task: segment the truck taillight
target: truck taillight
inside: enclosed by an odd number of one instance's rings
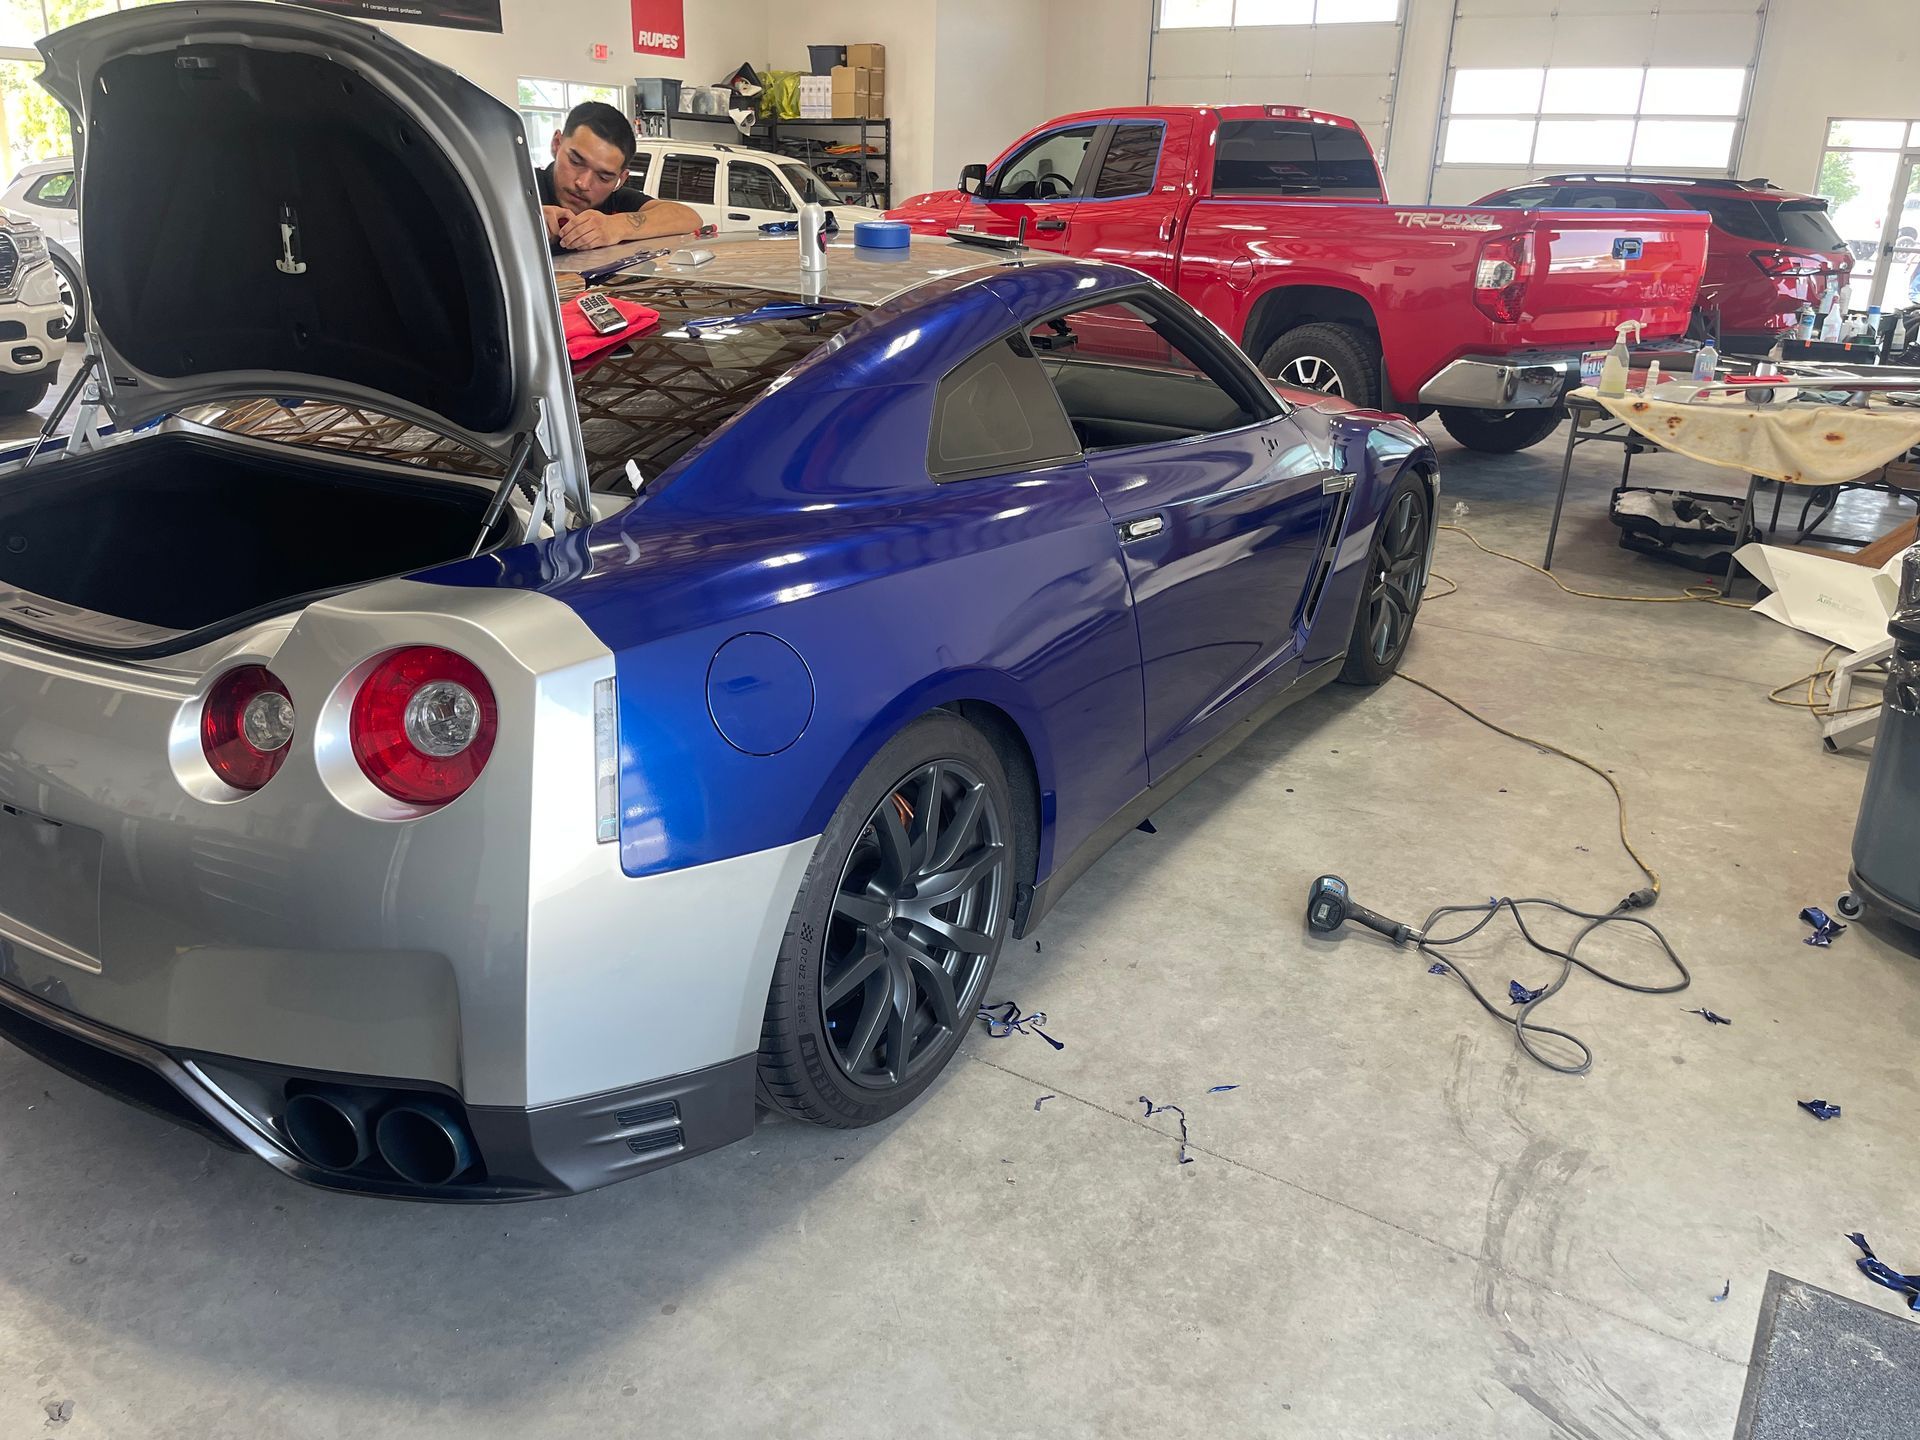
[[[275,775],[284,761],[295,730],[295,712],[285,685],[264,666],[243,664],[227,672],[211,687],[200,715],[200,735],[203,754],[217,777],[233,789],[250,792],[260,789]]]
[[[363,773],[377,788],[397,800],[425,806],[443,805],[466,791],[479,776],[491,753],[497,733],[497,709],[492,689],[477,667],[458,654],[435,646],[417,646],[391,652],[368,673],[353,701],[348,725],[352,751]]]
[[[1476,305],[1491,317],[1504,323],[1514,323],[1522,318],[1526,292],[1534,277],[1534,246],[1532,233],[1492,236],[1483,243],[1474,276],[1474,297]]]

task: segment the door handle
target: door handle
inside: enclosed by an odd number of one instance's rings
[[[1067,220],[1059,218],[1046,218],[1038,221],[1033,227],[1036,233],[1056,234],[1065,232],[1067,228]]]
[[[1165,530],[1165,520],[1163,516],[1157,514],[1119,523],[1116,527],[1122,544],[1156,537]]]
[[[740,221],[748,221],[752,218],[749,214],[742,212],[728,212],[727,218],[731,220]]]
[[[1158,234],[1158,238],[1161,243],[1168,243],[1172,241],[1176,227],[1176,217],[1170,214],[1163,223]]]

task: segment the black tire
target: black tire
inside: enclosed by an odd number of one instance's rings
[[[71,339],[84,333],[87,320],[87,293],[78,269],[60,253],[54,251],[51,255],[52,262],[59,276],[62,288],[61,302],[67,307],[69,324],[67,337]]]
[[[1431,496],[1423,476],[1408,469],[1397,479],[1382,509],[1368,557],[1365,585],[1359,601],[1347,655],[1338,679],[1347,684],[1377,686],[1393,675],[1407,647],[1428,574],[1428,543],[1431,526]]]
[[[1463,446],[1483,453],[1508,454],[1528,448],[1547,438],[1567,416],[1563,404],[1541,409],[1498,410],[1439,407],[1440,421],[1451,436]]]
[[[826,827],[802,881],[776,960],[759,1051],[758,1094],[762,1105],[796,1119],[845,1129],[870,1125],[898,1112],[924,1091],[951,1060],[987,991],[1000,950],[1011,932],[1015,884],[1014,811],[1007,777],[991,745],[977,730],[949,712],[935,711],[916,720],[891,740],[857,778]],[[927,838],[928,793],[939,794],[942,826]],[[945,900],[926,902],[932,881],[967,885]],[[948,976],[945,1017],[930,965]],[[902,985],[913,1015],[903,1015]]]
[[[1258,359],[1261,371],[1286,386],[1336,395],[1364,408],[1379,405],[1381,392],[1379,348],[1375,338],[1357,327],[1334,323],[1313,323],[1289,330],[1272,342]]]
[[[0,415],[21,415],[30,411],[45,399],[55,376],[56,367],[50,367],[34,375],[0,377]]]

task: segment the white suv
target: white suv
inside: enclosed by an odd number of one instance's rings
[[[0,414],[22,414],[37,405],[45,396],[57,372],[69,325],[58,276],[50,260],[46,239],[32,223],[12,216],[0,220]]]
[[[71,334],[85,328],[85,293],[80,261],[81,249],[74,166],[71,158],[65,157],[24,166],[0,196],[0,208],[34,222],[43,234],[60,281]]]
[[[845,203],[799,160],[742,146],[645,137],[640,138],[628,181],[651,197],[682,202],[723,232],[755,231],[762,224],[796,219],[801,203],[819,203],[831,211],[844,231],[856,222],[883,218],[880,210]]]

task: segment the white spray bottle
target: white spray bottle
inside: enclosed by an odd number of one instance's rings
[[[1607,397],[1625,396],[1630,368],[1630,359],[1627,335],[1632,330],[1636,343],[1643,328],[1643,321],[1628,319],[1616,325],[1616,344],[1609,353],[1598,384],[1598,394]]]
[[[801,208],[799,223],[800,264],[803,271],[816,272],[826,270],[826,237],[824,231],[826,216],[824,207],[816,203],[808,203]]]

